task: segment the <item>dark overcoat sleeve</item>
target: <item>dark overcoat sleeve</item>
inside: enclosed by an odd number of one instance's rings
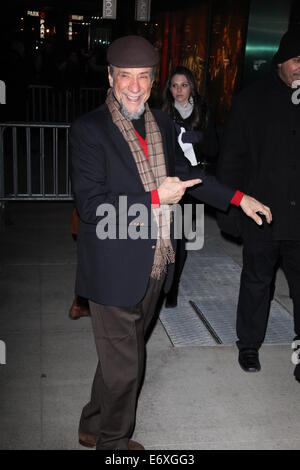
[[[241,98],[238,96],[234,99],[232,107],[226,122],[223,134],[221,139],[220,152],[217,169],[217,177],[219,181],[243,191],[245,186],[244,184],[245,174],[245,161],[247,157],[247,148],[244,111]],[[226,213],[218,213],[217,218],[218,224],[221,230],[236,237],[242,236],[242,213],[240,209],[233,206],[232,205]]]
[[[241,100],[237,97],[234,101],[226,122],[221,140],[220,154],[218,162],[217,175],[218,179],[225,184],[232,185],[241,189],[244,183],[244,164],[247,152],[247,146],[244,125],[243,109]]]
[[[183,181],[196,178],[200,178],[203,182],[187,191],[187,192],[200,201],[210,205],[225,212],[228,208],[231,200],[235,193],[235,190],[228,186],[219,182],[215,176],[206,173],[198,166],[191,166],[187,159],[185,157],[175,137],[175,175],[179,177]]]

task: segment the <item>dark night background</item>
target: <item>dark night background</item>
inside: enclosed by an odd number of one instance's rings
[[[173,67],[179,63],[190,67],[196,76],[199,92],[208,97],[216,110],[217,121],[223,123],[229,110],[233,94],[243,86],[244,64],[250,13],[258,4],[256,0],[188,0],[184,2],[177,0],[152,0],[150,23],[135,22],[135,0],[118,0],[117,5],[117,20],[102,20],[102,1],[76,0],[62,2],[58,0],[13,0],[1,7],[0,28],[0,79],[5,81],[7,86],[7,104],[0,109],[0,121],[72,121],[77,115],[98,105],[104,100],[107,86],[105,55],[108,44],[117,37],[128,34],[141,34],[154,43],[161,55],[161,62],[157,71],[152,100],[154,104],[159,103],[160,96],[168,75]],[[291,0],[289,24],[300,23],[300,0]],[[82,88],[99,89],[84,107],[78,105],[82,95]],[[26,15],[28,10],[41,12],[45,19],[45,39],[40,39],[40,18]],[[46,99],[42,95],[47,85],[55,111],[45,113]],[[82,21],[73,21],[72,40],[68,38],[69,18],[71,14],[84,16]],[[276,3],[286,3],[279,0],[274,2],[266,1],[259,4],[267,3],[274,6],[266,22],[276,15]],[[72,112],[63,113],[57,108],[70,106],[65,103],[69,97],[72,101]],[[40,95],[38,104],[36,97],[33,104],[32,85]],[[42,112],[34,112],[34,108],[43,107]]]

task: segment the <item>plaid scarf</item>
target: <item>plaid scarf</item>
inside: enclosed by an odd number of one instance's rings
[[[165,162],[161,133],[147,103],[145,105],[145,124],[149,161],[142,148],[137,136],[133,125],[131,121],[126,119],[120,112],[120,105],[113,93],[112,89],[108,89],[106,103],[111,114],[113,122],[119,129],[129,146],[135,161],[142,182],[146,192],[150,192],[160,186],[167,176]],[[175,263],[175,255],[170,238],[171,210],[169,205],[162,205],[158,208],[152,208],[157,226],[157,240],[151,277],[155,279],[160,279],[161,275],[166,272],[168,263]]]

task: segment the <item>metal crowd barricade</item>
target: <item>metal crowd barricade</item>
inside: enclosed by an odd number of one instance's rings
[[[69,178],[69,159],[68,144],[70,123],[80,115],[95,109],[105,101],[106,87],[73,89],[61,90],[51,86],[43,85],[30,85],[28,89],[27,102],[27,122],[9,123],[0,123],[0,229],[3,224],[6,203],[10,201],[73,201]]]
[[[79,91],[79,115],[81,115],[92,110],[96,108],[105,102],[106,95],[106,91],[107,91],[105,87],[95,88],[90,88],[92,87],[86,88],[82,87]]]
[[[28,88],[28,93],[26,107],[26,117],[28,122],[34,122],[38,121],[43,122],[50,122],[55,120],[57,107],[56,106],[55,92],[53,86],[39,85],[30,85]]]
[[[4,215],[5,205],[8,201],[69,201],[73,200],[69,175],[69,132],[70,124],[54,123],[19,123],[0,123],[0,204],[2,224]]]
[[[105,87],[94,88],[84,87],[77,89],[58,89],[52,86],[42,85],[30,85],[28,89],[26,109],[26,117],[28,122],[71,122],[79,116],[94,109],[100,105],[105,101],[106,91]]]

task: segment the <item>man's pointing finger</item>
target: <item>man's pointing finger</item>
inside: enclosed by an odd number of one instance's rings
[[[190,179],[192,180],[182,181],[181,183],[185,189],[186,188],[191,187],[198,184],[202,182],[202,180],[200,179]]]

